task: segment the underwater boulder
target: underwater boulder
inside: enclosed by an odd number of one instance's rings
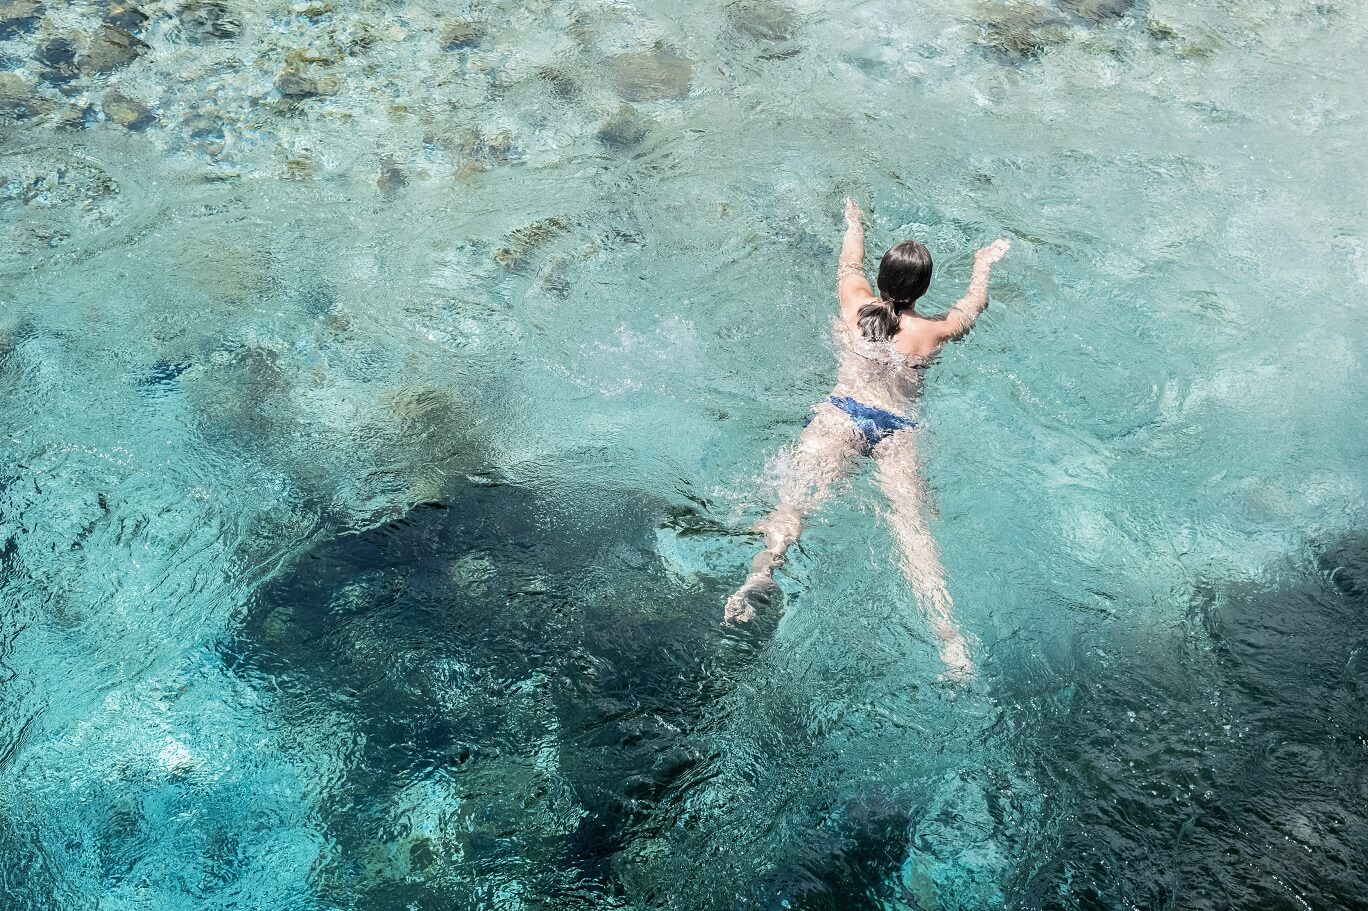
[[[773,0],[737,0],[724,8],[724,18],[728,26],[737,32],[756,41],[767,42],[777,42],[788,41],[794,37],[798,28],[798,20],[794,10]]]
[[[286,65],[275,80],[275,90],[284,98],[313,98],[335,94],[342,88],[342,79],[332,74],[317,74],[298,63],[291,62]]]
[[[86,51],[76,60],[81,73],[88,75],[106,73],[126,65],[146,51],[149,47],[145,42],[121,28],[109,25],[102,25],[90,38]]]
[[[42,112],[45,106],[44,101],[35,86],[16,73],[8,72],[0,72],[0,116],[16,119],[24,119]]]
[[[649,133],[649,120],[642,117],[634,107],[624,104],[607,120],[600,126],[595,135],[599,142],[610,149],[617,151],[624,151],[639,145]]]
[[[1053,10],[1030,4],[992,7],[986,12],[982,26],[983,31],[979,43],[1004,62],[1015,65],[1026,63],[1039,58],[1048,47],[1062,43],[1069,37],[1069,25],[1066,19]]]
[[[442,49],[447,51],[474,48],[483,37],[483,29],[477,24],[465,19],[456,19],[443,24],[439,34],[439,41]]]
[[[39,44],[35,54],[35,62],[39,65],[38,74],[40,79],[53,85],[63,85],[72,81],[79,76],[77,61],[77,50],[74,42],[63,36],[55,36]]]
[[[1129,13],[1138,5],[1136,0],[1059,0],[1060,6],[1072,14],[1093,24],[1104,24],[1121,18]]]
[[[195,42],[230,39],[238,36],[241,32],[241,23],[231,12],[222,0],[191,0],[181,6],[177,19],[181,32],[186,39]]]
[[[149,20],[149,16],[134,4],[125,2],[117,2],[110,5],[104,17],[105,23],[129,32],[135,32],[141,30]]]
[[[33,31],[38,25],[39,17],[43,10],[42,6],[35,0],[0,0],[0,40]]]
[[[658,47],[648,52],[628,52],[609,58],[608,63],[611,78],[619,94],[627,101],[641,102],[684,98],[689,94],[693,65],[687,58],[668,48]]]
[[[156,121],[156,117],[147,105],[115,89],[105,92],[101,102],[101,107],[106,119],[131,131],[142,131]]]

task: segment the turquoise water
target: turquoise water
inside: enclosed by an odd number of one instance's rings
[[[1349,3],[1066,0],[850,4],[570,2],[511,6],[186,0],[128,4],[0,2],[0,440],[0,905],[7,909],[919,908],[1349,908],[1365,894],[1368,590],[1363,123],[1368,10]],[[925,616],[901,579],[877,488],[861,472],[816,520],[782,572],[784,619],[765,638],[733,638],[717,622],[757,543],[746,527],[774,504],[770,465],[833,380],[832,281],[843,194],[869,210],[871,247],[916,235],[937,257],[932,309],[953,303],[980,243],[1012,237],[980,327],[932,368],[920,412],[935,531],[978,679],[947,684]]]

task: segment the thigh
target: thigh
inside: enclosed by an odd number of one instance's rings
[[[778,468],[781,498],[802,509],[812,508],[826,498],[831,486],[848,472],[852,462],[863,453],[863,437],[844,413],[825,402],[815,407],[813,418],[794,444],[780,458]]]
[[[896,509],[919,512],[929,505],[929,491],[921,473],[922,461],[917,430],[908,429],[895,432],[876,446],[872,455],[877,467],[877,478],[891,505]]]

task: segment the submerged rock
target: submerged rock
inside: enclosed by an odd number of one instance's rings
[[[57,117],[55,126],[59,129],[72,130],[82,129],[90,123],[94,113],[93,107],[86,103],[78,103],[67,106]]]
[[[288,63],[277,79],[274,85],[283,97],[295,99],[334,95],[340,90],[341,80],[339,76],[331,74],[321,74],[312,72],[299,62]]]
[[[1059,0],[1060,6],[1074,15],[1091,23],[1098,24],[1114,21],[1130,13],[1137,5],[1137,0]]]
[[[186,119],[182,124],[182,128],[189,140],[206,154],[212,157],[220,155],[224,150],[226,138],[222,116],[212,116],[206,113],[197,113]]]
[[[37,27],[43,8],[36,0],[0,0],[0,40],[12,37],[18,34],[31,32]]]
[[[87,75],[108,72],[125,65],[135,59],[148,49],[148,45],[139,38],[120,28],[109,25],[102,25],[96,33],[91,36],[86,52],[78,58],[77,64],[81,72]]]
[[[649,101],[685,98],[689,93],[693,66],[691,61],[671,49],[659,47],[648,52],[632,52],[616,55],[607,61],[613,82],[619,94],[628,101]]]
[[[156,117],[147,105],[116,90],[110,90],[105,93],[102,99],[101,106],[106,119],[131,131],[141,131],[156,121]]]
[[[296,4],[291,10],[297,14],[315,21],[333,13],[333,7],[331,3],[323,2],[318,2],[318,0],[311,2]]]
[[[777,42],[791,40],[797,32],[798,22],[795,12],[788,7],[773,0],[736,0],[724,9],[725,22],[735,31],[758,41]]]
[[[140,31],[149,21],[149,16],[132,3],[122,2],[116,2],[110,6],[104,18],[105,23],[130,32]]]
[[[598,130],[595,136],[602,144],[613,150],[622,151],[629,149],[641,143],[649,133],[649,121],[643,118],[633,106],[624,103]]]
[[[241,32],[241,24],[222,0],[189,0],[182,5],[177,18],[182,34],[191,41],[223,40],[237,37]]]
[[[40,64],[39,77],[46,82],[58,85],[69,83],[79,76],[76,47],[72,40],[59,36],[50,39],[40,45],[35,55],[35,62]]]
[[[376,182],[377,189],[387,198],[408,185],[409,181],[408,176],[391,156],[383,156],[380,162],[380,172]]]
[[[520,266],[531,253],[549,241],[565,233],[569,227],[565,220],[557,215],[528,224],[510,232],[508,242],[493,253],[494,260],[506,268],[514,269]]]
[[[42,112],[46,106],[36,87],[15,72],[0,72],[0,116],[17,119],[27,118]]]
[[[477,24],[465,19],[456,19],[443,24],[440,33],[440,42],[443,50],[454,50],[471,48],[477,45],[484,36],[483,29]]]
[[[1069,22],[1053,10],[1035,5],[1013,5],[993,8],[985,17],[981,42],[1005,62],[1019,64],[1039,58],[1047,47],[1065,42],[1069,34]]]
[[[574,101],[580,96],[580,87],[574,78],[559,68],[549,66],[539,67],[536,73],[537,77],[548,86],[553,94],[562,101]]]

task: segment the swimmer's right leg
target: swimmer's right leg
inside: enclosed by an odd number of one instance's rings
[[[862,453],[863,438],[845,414],[824,401],[816,407],[814,417],[792,448],[786,451],[778,460],[780,500],[775,509],[754,527],[764,535],[765,546],[752,560],[750,573],[741,587],[727,601],[724,610],[724,624],[745,623],[755,618],[757,606],[763,606],[775,589],[773,574],[801,533],[805,516],[820,506],[829,496],[832,485],[846,473],[852,460]]]

